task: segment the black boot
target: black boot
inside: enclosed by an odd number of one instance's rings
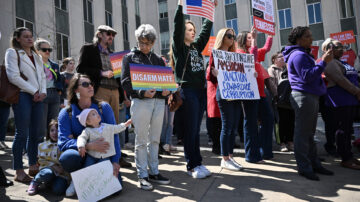
[[[13,182],[8,180],[7,179],[3,171],[2,167],[0,167],[0,186],[9,187],[7,186],[12,186],[13,184]]]

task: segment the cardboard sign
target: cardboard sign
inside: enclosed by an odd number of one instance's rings
[[[271,35],[275,35],[275,30],[273,6],[273,1],[271,0],[252,0],[254,26],[258,31],[266,33]]]
[[[113,167],[109,160],[107,160],[79,170],[71,173],[72,179],[74,183],[76,192],[79,200],[81,202],[98,201],[122,189],[122,187],[117,177],[113,176]]]
[[[313,55],[315,60],[316,60],[318,56],[319,46],[311,46],[311,54]]]
[[[157,91],[161,91],[165,89],[172,91],[176,91],[177,90],[177,86],[175,82],[175,78],[171,67],[162,66],[158,66],[138,64],[132,64],[131,62],[130,67],[130,71],[132,86],[134,90],[143,90],[156,89]]]
[[[131,51],[126,50],[128,51],[117,52],[117,53],[110,54],[110,61],[112,65],[114,76],[114,78],[118,78],[121,77],[122,63],[123,57]]]
[[[210,56],[211,54],[212,49],[213,49],[216,38],[215,36],[210,36],[210,37],[207,44],[202,53],[202,55],[206,56]]]
[[[254,63],[255,63],[253,54],[244,54],[232,52],[228,52],[219,50],[213,50],[212,53],[213,53],[214,65],[218,72],[217,81],[218,79],[218,85],[222,99],[233,100],[251,100],[260,99],[257,83],[256,79],[254,75],[255,69]]]
[[[355,39],[353,30],[349,30],[347,31],[335,33],[330,34],[330,37],[339,41],[344,44],[344,43],[348,44],[355,43],[356,41],[356,39]]]

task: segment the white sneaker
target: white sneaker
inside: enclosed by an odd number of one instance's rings
[[[288,150],[285,144],[281,144],[281,146],[280,151],[283,152],[288,152]]]
[[[205,177],[211,176],[211,172],[203,165],[201,165],[199,166],[201,171],[207,176]]]
[[[153,189],[153,185],[148,181],[148,178],[140,178],[139,181],[139,188],[143,189],[144,190],[151,190]]]
[[[69,197],[74,196],[76,193],[73,181],[71,181],[71,183],[67,189],[66,190],[66,196]]]
[[[239,170],[243,170],[244,169],[242,165],[238,163],[232,158],[229,159],[233,162],[233,163],[235,166],[239,168]]]
[[[198,165],[197,168],[196,166],[193,170],[195,171],[187,171],[188,175],[189,175],[196,179],[201,179],[206,178],[206,174],[203,172],[202,171]]]
[[[168,152],[170,152],[170,145],[169,144],[165,144],[164,146],[163,144],[163,149]]]
[[[230,160],[225,161],[223,158],[221,161],[221,167],[229,170],[235,171],[239,171],[240,169]]]

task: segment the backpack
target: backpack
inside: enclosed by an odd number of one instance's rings
[[[278,96],[277,106],[281,108],[292,109],[290,101],[291,90],[292,91],[290,83],[288,79],[288,73],[286,68],[281,74],[281,80],[280,80],[277,88]]]

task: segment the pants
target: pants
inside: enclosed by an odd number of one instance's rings
[[[320,168],[321,164],[317,156],[317,152],[316,145],[314,141],[314,137],[316,128],[317,120],[319,105],[319,96],[318,96],[304,92],[295,91],[293,90],[290,97],[290,101],[292,106],[295,111],[295,119],[294,142],[294,148],[295,156],[298,168],[298,172],[302,173],[309,172],[313,172],[313,168]]]
[[[294,131],[295,123],[295,114],[294,110],[290,109],[282,108],[278,107],[279,121],[279,130],[280,142],[283,143],[293,142]]]
[[[328,112],[330,122],[328,123],[331,124],[335,129],[335,135],[336,139],[337,151],[341,157],[343,162],[351,159],[352,157],[353,159],[353,154],[351,151],[352,147],[351,145],[351,141],[353,122],[355,116],[356,106],[345,106],[343,107],[329,108],[329,114]]]
[[[37,161],[38,144],[41,138],[39,135],[42,131],[41,127],[41,123],[43,114],[43,102],[33,102],[33,96],[29,94],[24,92],[20,92],[19,97],[19,101],[17,104],[13,104],[14,115],[15,119],[15,136],[12,149],[13,155],[13,166],[14,170],[23,169],[22,154],[24,148],[27,148],[27,151],[29,159],[29,165],[35,165]]]
[[[181,95],[183,99],[183,104],[176,112],[180,114],[181,120],[177,116],[177,121],[176,130],[179,135],[183,137],[185,158],[187,163],[187,170],[191,170],[196,167],[201,165],[202,159],[200,152],[200,137],[199,135],[201,122],[206,105],[206,89],[183,88],[181,91]]]
[[[124,105],[123,108],[122,107],[119,111],[119,123],[123,123],[126,122],[126,108]],[[123,131],[119,133],[119,137],[120,147],[123,148],[125,143],[125,131]]]
[[[59,195],[63,195],[65,192],[68,185],[67,181],[66,179],[59,176],[56,176],[52,169],[48,168],[50,167],[46,167],[42,169],[41,169],[38,174],[34,177],[34,181],[38,183],[43,183],[51,186],[51,189],[54,194]]]
[[[130,110],[132,119],[135,129],[135,160],[138,176],[140,178],[144,178],[148,177],[147,167],[149,167],[149,174],[154,175],[159,174],[158,167],[159,162],[158,159],[158,152],[161,132],[162,128],[165,105],[165,100],[156,98],[148,99],[147,98],[143,99],[134,98],[131,103],[131,107]]]
[[[221,118],[215,117],[211,118],[208,118],[208,126],[209,124],[208,131],[210,136],[213,142],[213,146],[212,147],[213,151],[219,152],[220,154],[220,138],[222,126],[221,122]]]
[[[247,100],[243,101],[244,121],[244,134],[245,156],[245,160],[252,163],[255,163],[264,159],[269,159],[273,158],[272,147],[272,136],[273,132],[274,122],[273,114],[269,105],[267,101],[266,97],[261,97],[260,100]],[[260,125],[258,128],[258,121],[260,121]]]
[[[161,141],[160,139],[161,144],[171,144],[171,137],[173,133],[173,128],[174,116],[175,112],[170,112],[169,106],[167,105],[165,105],[164,115],[164,119],[162,128],[161,137]]]
[[[117,125],[119,122],[119,94],[118,89],[110,89],[99,87],[96,93],[95,98],[99,100],[107,102],[111,107],[114,113],[115,118]]]
[[[235,142],[235,136],[238,129],[238,125],[242,109],[240,101],[228,101],[221,99],[218,103],[221,115],[222,126],[221,131],[220,139],[221,155],[224,156],[228,156],[233,154],[233,150]]]
[[[47,91],[47,96],[44,100],[44,109],[43,122],[42,120],[43,127],[42,125],[43,132],[41,135],[41,139],[42,141],[48,132],[47,130],[50,122],[53,119],[57,120],[60,108],[60,96],[55,88],[48,88]],[[42,142],[41,140],[39,143]]]
[[[335,147],[336,141],[335,135],[337,128],[332,124],[337,120],[334,120],[335,117],[331,115],[330,108],[330,107],[325,105],[325,96],[321,96],[319,99],[319,110],[321,114],[323,121],[324,121],[325,129],[326,142],[324,145],[324,147],[326,151],[331,153],[336,151],[336,145]]]
[[[0,141],[5,141],[5,138],[7,131],[8,118],[10,113],[10,107],[0,107]]]

